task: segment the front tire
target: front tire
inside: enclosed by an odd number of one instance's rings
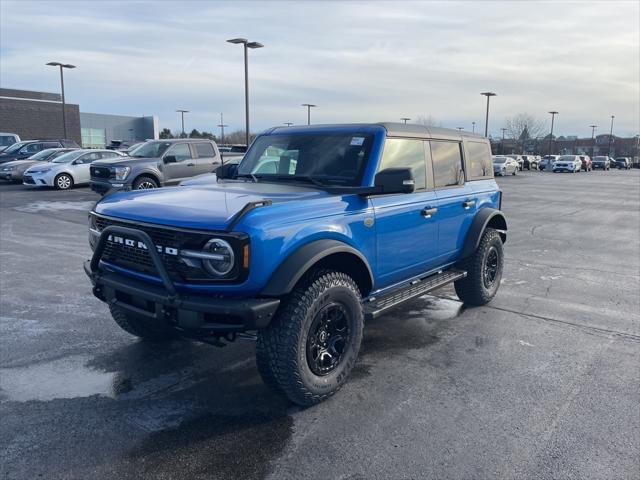
[[[338,391],[345,382],[357,359],[363,335],[363,312],[360,293],[354,281],[345,273],[328,270],[317,270],[309,275],[283,300],[278,313],[269,327],[259,332],[257,354],[257,361],[260,373],[267,384],[283,392],[292,402],[305,406],[316,404],[326,399]]]
[[[134,190],[151,189],[158,188],[158,184],[155,179],[147,176],[141,176],[135,180],[132,186]]]
[[[467,277],[454,283],[455,290],[459,298],[467,305],[478,306],[484,305],[491,301],[498,291],[503,271],[504,256],[502,240],[496,229],[486,228],[479,245],[474,254],[459,263],[458,267],[467,271]]]
[[[152,322],[132,315],[126,312],[122,309],[110,304],[109,308],[113,319],[123,330],[132,335],[148,341],[158,342],[171,340],[179,337],[170,327]]]
[[[69,174],[63,173],[56,176],[54,180],[54,185],[56,189],[61,190],[67,190],[73,187],[74,182],[72,177]]]

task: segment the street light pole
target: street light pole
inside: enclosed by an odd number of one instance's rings
[[[285,125],[289,127],[293,125],[293,123],[291,122],[284,122]]]
[[[464,127],[455,127],[460,131],[464,130]]]
[[[552,115],[551,127],[551,131],[549,140],[549,144],[548,155],[551,155],[552,145],[553,136],[554,122],[555,115],[559,114],[559,112],[555,111],[554,111],[547,112]]]
[[[475,127],[476,123],[474,120],[472,123],[472,133],[475,133]]]
[[[490,97],[492,96],[496,96],[497,94],[493,92],[483,92],[480,94],[487,97],[486,113],[485,128],[485,132],[484,136],[487,137],[488,135],[488,129],[489,109],[489,105]]]
[[[223,118],[223,114],[221,111],[220,116],[220,124],[217,126],[221,128],[221,144],[224,144],[224,128],[228,126],[229,125],[224,124]]]
[[[67,137],[66,112],[65,92],[64,87],[63,68],[73,69],[77,67],[70,64],[63,64],[59,62],[49,62],[45,65],[50,66],[55,66],[59,67],[60,71],[61,90],[62,106],[63,131],[65,140]]]
[[[182,137],[186,136],[185,135],[184,120],[184,113],[189,113],[189,111],[180,109],[179,108],[176,112],[181,114],[181,119],[182,133]]]
[[[504,148],[505,132],[508,130],[505,128],[501,128],[502,134],[501,152],[502,155],[504,155]]]
[[[249,95],[248,72],[248,48],[255,49],[264,47],[264,45],[258,42],[250,42],[244,38],[236,38],[227,40],[228,43],[239,44],[243,44],[244,58],[245,101],[245,131],[246,129],[245,138],[246,145],[248,148],[250,135],[249,128],[250,130],[249,111]]]
[[[593,158],[594,154],[594,149],[595,145],[594,138],[595,129],[597,128],[597,125],[590,125],[590,127],[592,130],[592,134],[591,138],[592,142],[591,141],[592,149],[591,155]]]
[[[317,105],[311,104],[305,104],[307,103],[300,105],[307,108],[308,125],[310,125],[310,111],[312,107],[317,107]]]
[[[611,115],[611,123],[609,139],[608,146],[608,156],[611,156],[611,146],[612,140],[613,124],[615,116],[613,115]]]
[[[403,120],[405,125],[408,123],[406,122],[412,119],[407,117],[402,117],[401,120]]]

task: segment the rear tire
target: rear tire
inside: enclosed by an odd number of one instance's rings
[[[157,342],[172,340],[178,337],[177,333],[169,327],[164,325],[154,325],[149,321],[142,318],[136,317],[128,313],[116,306],[110,304],[109,308],[114,321],[125,331],[130,334],[146,340]]]
[[[316,404],[326,399],[338,391],[345,382],[357,359],[363,335],[363,312],[360,292],[354,281],[345,273],[328,270],[317,270],[309,275],[284,299],[276,316],[268,327],[258,333],[257,365],[265,383],[283,392],[292,402],[305,406]]]
[[[459,298],[467,305],[478,306],[484,305],[491,301],[498,291],[502,275],[504,258],[502,239],[496,230],[487,228],[483,234],[481,241],[474,254],[459,263],[457,267],[467,271],[467,277],[454,283],[455,290]]]
[[[158,188],[158,184],[156,180],[150,177],[146,176],[141,176],[136,179],[133,184],[132,187],[133,190],[151,189]]]

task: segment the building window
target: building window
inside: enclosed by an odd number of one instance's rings
[[[86,128],[82,128],[81,131],[82,140],[82,144],[83,148],[106,148],[106,131],[103,129]]]

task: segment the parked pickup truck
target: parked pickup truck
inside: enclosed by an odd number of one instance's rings
[[[445,129],[392,123],[273,128],[257,136],[239,165],[223,165],[216,170],[217,181],[154,191],[117,192],[103,198],[90,213],[89,239],[94,255],[84,264],[96,297],[107,304],[115,322],[127,332],[157,342],[183,336],[220,346],[239,337],[257,340],[257,367],[266,384],[300,405],[312,405],[334,394],[345,382],[356,361],[363,336],[364,320],[382,315],[403,302],[452,283],[460,299],[467,305],[484,305],[496,295],[502,276],[507,224],[501,209],[502,195],[494,179],[489,141],[481,136]]]
[[[172,139],[166,140],[149,141],[134,150],[130,156],[118,159],[94,162],[91,166],[91,189],[103,195],[108,192],[118,190],[128,190],[151,189],[171,185],[176,185],[183,180],[201,174],[213,172],[222,162],[216,143],[205,139]]]

